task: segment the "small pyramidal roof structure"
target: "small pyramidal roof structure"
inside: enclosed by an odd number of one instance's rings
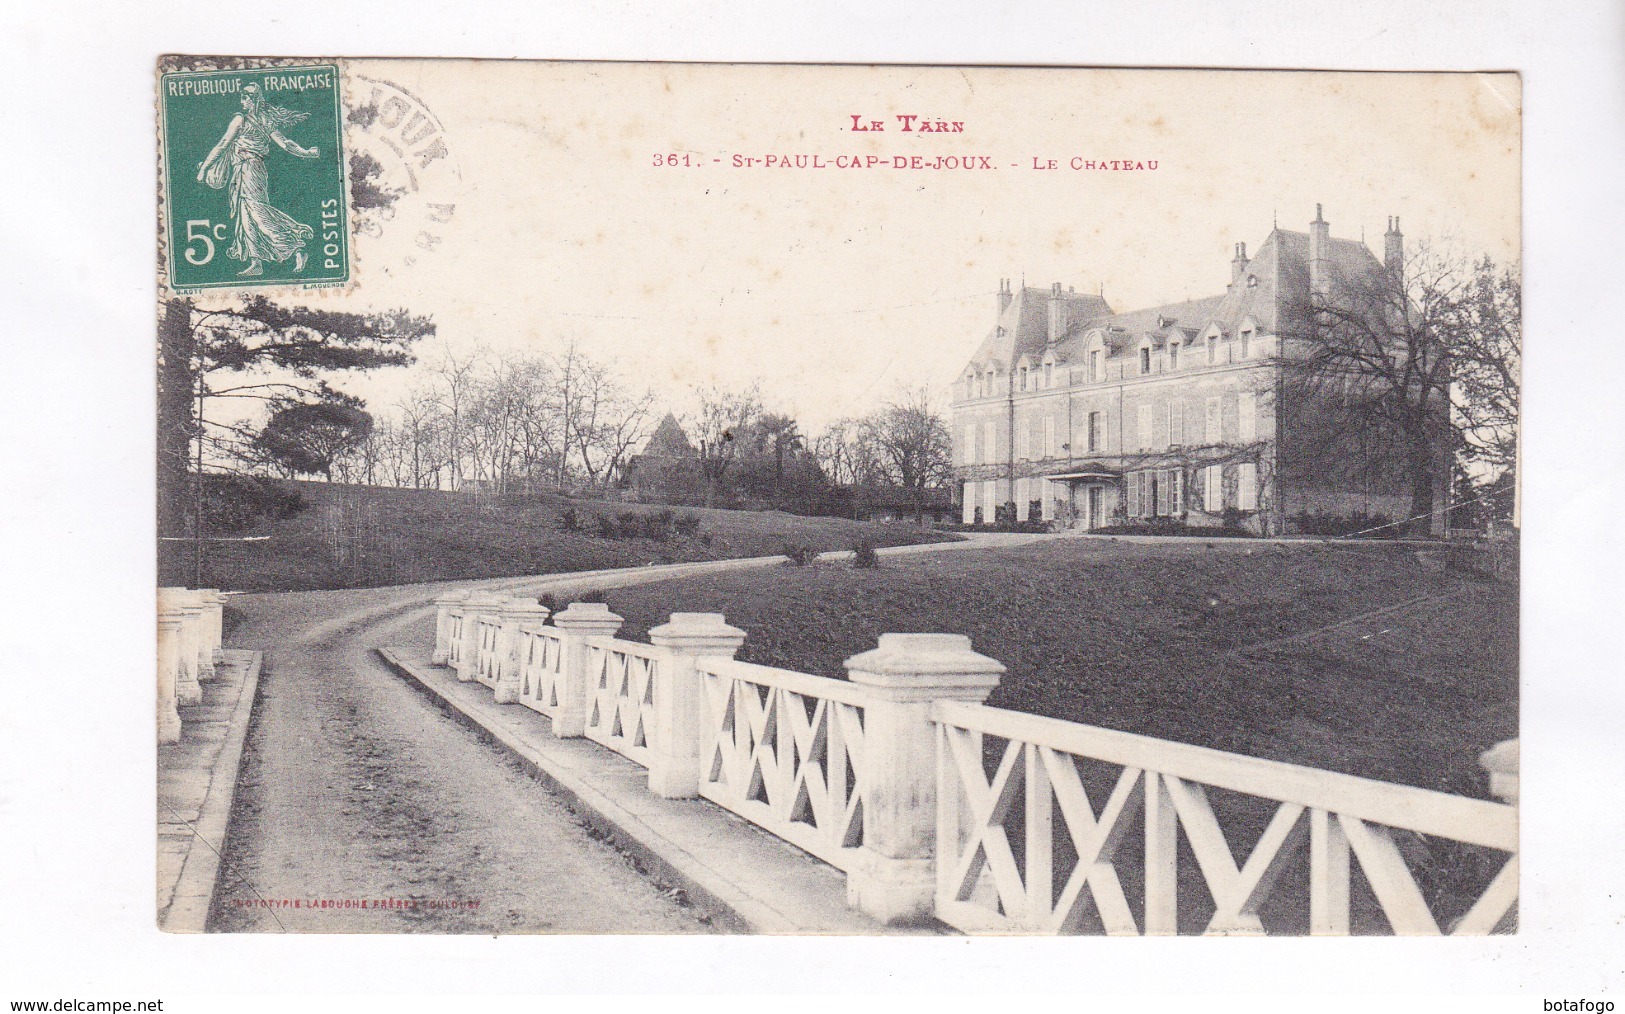
[[[648,456],[674,458],[695,456],[696,451],[674,414],[669,411],[658,425],[645,446],[643,453]]]

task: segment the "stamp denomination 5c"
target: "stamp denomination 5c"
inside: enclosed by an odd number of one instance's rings
[[[340,74],[334,64],[162,74],[159,100],[169,284],[176,290],[252,286],[309,287],[342,284],[350,279],[352,266],[341,115]]]

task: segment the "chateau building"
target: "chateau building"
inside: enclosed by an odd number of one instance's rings
[[[1395,451],[1380,440],[1357,440],[1332,456],[1306,432],[1317,427],[1313,411],[1279,411],[1290,358],[1304,353],[1295,340],[1313,293],[1329,294],[1332,279],[1397,269],[1405,253],[1397,218],[1390,221],[1381,262],[1361,241],[1333,238],[1319,206],[1307,233],[1274,228],[1253,255],[1237,243],[1225,291],[1203,298],[1118,314],[1098,295],[1000,283],[995,322],[955,384],[951,424],[964,523],[1040,519],[1090,530],[1133,521],[1169,519],[1196,526],[1235,524],[1263,534],[1285,533],[1304,515],[1381,515],[1398,521],[1410,510],[1410,486]],[[1438,489],[1446,483],[1448,461],[1440,461]]]

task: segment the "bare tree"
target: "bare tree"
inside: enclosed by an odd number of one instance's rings
[[[646,391],[640,394],[630,394],[606,366],[588,360],[579,369],[573,431],[575,439],[574,452],[588,483],[603,490],[617,477],[634,448],[644,444],[652,430],[654,395]]]
[[[922,520],[925,490],[946,485],[952,478],[952,443],[948,426],[932,406],[929,389],[923,388],[904,392],[881,410],[865,418],[862,427],[863,439],[876,451],[876,462],[886,480],[904,490],[918,520]]]
[[[1453,352],[1463,341],[1462,301],[1469,295],[1471,278],[1461,261],[1424,245],[1401,264],[1327,267],[1325,285],[1311,288],[1307,303],[1294,307],[1284,334],[1282,395],[1278,406],[1286,420],[1281,432],[1296,434],[1296,444],[1283,449],[1297,469],[1323,473],[1334,469],[1350,479],[1408,489],[1415,532],[1428,532],[1435,511],[1438,487],[1446,480],[1450,458],[1459,438],[1451,417]]]
[[[759,389],[753,385],[744,392],[729,392],[713,385],[701,390],[699,412],[684,428],[692,435],[697,447],[701,473],[705,484],[704,499],[705,506],[712,506],[721,490],[728,471],[743,449],[741,445],[762,411]]]
[[[1454,349],[1455,406],[1465,456],[1493,472],[1503,473],[1516,468],[1520,398],[1521,366],[1521,283],[1516,267],[1500,267],[1486,256],[1473,264],[1471,279],[1463,298],[1458,301]]]

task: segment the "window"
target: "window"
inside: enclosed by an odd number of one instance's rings
[[[1089,379],[1093,382],[1097,382],[1103,379],[1101,373],[1101,353],[1098,349],[1090,352]]]
[[[972,464],[976,462],[976,429],[974,424],[967,424],[964,428],[964,439],[961,457],[962,462],[966,464]]]
[[[1206,410],[1204,430],[1204,442],[1209,445],[1220,443],[1222,439],[1221,418],[1221,399],[1217,397],[1209,397],[1206,402]]]
[[[1140,350],[1140,372],[1142,375],[1149,374],[1150,370],[1150,350],[1149,346],[1143,346]]]
[[[1239,438],[1241,443],[1252,443],[1256,438],[1256,392],[1244,392],[1239,395],[1238,404]]]
[[[1019,389],[1025,392],[1028,388],[1028,373],[1029,371],[1027,366],[1021,366],[1019,372]]]
[[[965,380],[965,395],[966,399],[972,399],[975,395],[974,382],[975,378],[968,375]]]
[[[1257,465],[1253,463],[1244,463],[1237,466],[1237,507],[1242,510],[1257,510]]]
[[[1056,456],[1055,425],[1054,417],[1045,417],[1043,421],[1043,436],[1044,444],[1043,451],[1045,459]]]
[[[963,486],[962,509],[962,524],[974,524],[975,517],[977,482],[965,482]]]
[[[1250,345],[1254,333],[1253,328],[1249,327],[1242,330],[1240,334],[1240,348],[1239,352],[1240,358],[1244,360],[1249,358]]]
[[[1250,274],[1247,277],[1246,284],[1248,288],[1258,287],[1258,280],[1256,275]]]
[[[1213,465],[1203,469],[1204,481],[1204,509],[1207,513],[1214,514],[1222,513],[1224,505],[1223,500],[1223,466]]]
[[[1017,520],[1025,520],[1026,508],[1028,500],[1028,492],[1029,480],[1025,478],[1018,478],[1014,484],[1015,488],[1013,499],[1017,506],[1018,512]]]
[[[1144,472],[1131,472],[1126,475],[1125,492],[1127,504],[1126,513],[1129,518],[1136,518],[1142,516],[1141,482],[1144,477]]]
[[[1217,359],[1217,342],[1218,340],[1216,335],[1209,335],[1207,339],[1207,361],[1210,365],[1216,363]]]
[[[1015,454],[1018,459],[1025,459],[1030,457],[1031,439],[1031,420],[1023,417],[1018,424],[1016,432],[1016,449]]]
[[[1168,446],[1174,446],[1183,445],[1183,403],[1176,400],[1169,403],[1168,408]]]
[[[1046,361],[1043,365],[1043,386],[1046,388],[1052,386],[1054,364]]]
[[[1102,413],[1097,411],[1088,413],[1087,424],[1087,451],[1094,452],[1101,450],[1104,440],[1102,421]]]
[[[1150,449],[1152,445],[1152,406],[1148,404],[1138,405],[1137,416],[1137,426],[1138,448],[1144,450]]]
[[[996,422],[989,421],[984,423],[983,432],[983,438],[982,459],[983,463],[993,463],[996,459],[995,443],[996,439]]]
[[[1169,372],[1175,372],[1178,368],[1178,361],[1179,345],[1177,339],[1171,339],[1168,346],[1168,366]]]

